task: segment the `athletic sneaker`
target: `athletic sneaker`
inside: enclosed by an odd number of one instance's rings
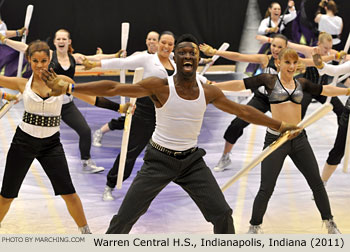
[[[337,227],[337,226],[333,220],[334,219],[329,219],[331,220],[324,220],[324,222],[326,226],[326,227],[328,230],[328,234],[341,234],[341,233]]]
[[[84,225],[86,226],[80,227],[78,228],[82,235],[83,234],[92,234],[90,230],[88,225]]]
[[[214,168],[213,170],[217,172],[223,171],[223,170],[227,169],[227,165],[228,166],[231,164],[230,153],[226,153],[228,154],[223,154],[218,163]]]
[[[250,225],[249,229],[247,233],[248,234],[260,234],[264,233],[262,231],[261,225]]]
[[[102,142],[101,144],[102,140],[103,134],[101,130],[102,129],[99,129],[95,131],[93,135],[93,138],[92,145],[96,147],[100,147],[102,146]]]
[[[113,201],[114,199],[113,195],[112,194],[112,190],[113,192],[114,188],[112,188],[106,185],[106,186],[103,193],[103,201]]]
[[[98,173],[104,171],[104,167],[100,166],[97,166],[93,160],[91,159],[87,159],[89,160],[82,160],[82,164],[83,172],[86,173]]]

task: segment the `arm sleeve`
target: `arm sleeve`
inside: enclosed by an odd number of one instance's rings
[[[117,58],[101,60],[101,68],[104,69],[127,69],[134,70],[138,67],[142,67],[150,61],[148,59],[150,55],[146,54],[136,54],[138,55],[133,55],[126,58]]]
[[[263,35],[267,34],[266,33],[266,29],[268,28],[268,18],[264,18],[266,19],[263,19],[260,23],[258,30],[258,34]]]
[[[120,104],[114,102],[110,100],[103,97],[96,97],[95,106],[102,108],[103,108],[115,111],[119,112],[118,111],[120,107]]]
[[[244,83],[246,89],[250,89],[253,90],[258,88],[261,86],[268,86],[266,85],[270,82],[267,77],[271,74],[261,74],[259,75],[255,75],[257,76],[250,77],[243,79]]]
[[[302,86],[304,92],[306,92],[312,95],[313,95],[317,96],[321,94],[324,86],[316,84],[307,79],[303,78],[299,78],[298,80]]]
[[[335,65],[324,63],[324,67],[322,69],[318,69],[320,75],[322,75],[326,74],[332,76],[338,76],[343,74],[350,73],[350,61],[348,61],[344,63],[339,65]]]
[[[290,13],[285,15],[283,20],[285,24],[286,24],[293,20],[297,17],[297,13],[295,9],[294,7],[294,10],[288,12]]]

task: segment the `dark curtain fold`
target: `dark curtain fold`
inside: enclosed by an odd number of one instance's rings
[[[60,28],[65,28],[71,32],[73,47],[77,52],[88,54],[94,54],[97,46],[101,46],[106,53],[116,52],[120,47],[121,22],[130,22],[130,29],[128,45],[128,53],[145,49],[145,38],[148,31],[153,30],[161,32],[169,29],[177,35],[184,33],[191,33],[197,37],[200,42],[205,42],[218,48],[224,41],[230,43],[230,50],[238,50],[244,23],[248,1],[244,0],[171,0],[167,1],[161,0],[149,0],[145,1],[137,0],[64,0],[56,1],[34,0],[6,0],[0,11],[2,17],[10,30],[23,26],[26,7],[29,3],[34,5],[34,11],[30,27],[30,33],[27,41],[52,39],[56,30]],[[217,63],[226,64],[232,64],[232,62],[222,59]]]

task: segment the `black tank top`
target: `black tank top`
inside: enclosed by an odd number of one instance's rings
[[[307,67],[303,77],[313,82],[314,83],[324,85],[328,84],[328,75],[324,75],[320,76],[316,67]]]
[[[275,64],[275,60],[272,56],[269,58],[268,65],[267,64],[266,68],[262,68],[261,65],[257,65],[259,66],[255,71],[253,74],[254,76],[259,74],[264,73],[277,74],[277,68]]]
[[[268,64],[265,69],[260,68],[260,71],[262,71],[258,74],[262,73],[277,74],[277,68],[275,64],[275,59],[271,56],[269,60]],[[258,96],[262,98],[267,98],[267,91],[266,91],[264,86],[262,86],[257,89],[252,92],[254,92],[256,96]],[[267,101],[266,99],[265,101]]]
[[[74,78],[75,70],[76,63],[74,57],[70,54],[68,54],[68,55],[70,62],[70,67],[66,70],[64,70],[58,61],[56,49],[52,54],[52,58],[50,63],[49,68],[53,68],[54,71],[59,75],[64,75],[69,77],[73,79]]]
[[[274,74],[277,73],[277,68],[275,64],[275,59],[271,56],[269,60],[268,64],[265,71],[263,72],[268,73]],[[275,73],[273,73],[272,69],[275,70]]]
[[[281,33],[280,29],[282,24],[285,26],[287,25],[285,24],[283,19],[284,17],[284,13],[283,15],[280,19],[278,23],[278,25],[279,29],[277,33]],[[272,23],[271,16],[269,16],[268,28],[272,28]],[[276,33],[268,33],[264,36],[270,37],[273,37]]]
[[[167,71],[168,76],[172,76],[174,74],[175,70],[168,69],[164,69]]]

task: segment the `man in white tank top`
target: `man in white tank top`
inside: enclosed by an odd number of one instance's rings
[[[132,97],[139,97],[150,96],[156,107],[156,128],[148,146],[144,158],[145,162],[132,183],[117,214],[112,219],[107,233],[128,233],[139,217],[145,213],[154,198],[168,183],[173,182],[181,186],[191,197],[200,209],[206,220],[214,225],[214,233],[235,233],[232,216],[232,210],[226,201],[212,173],[203,160],[205,153],[203,149],[197,147],[197,141],[207,103],[211,103],[223,111],[234,114],[249,122],[266,126],[282,132],[288,129],[296,129],[296,126],[280,122],[269,117],[252,107],[235,103],[226,98],[220,89],[214,86],[200,84],[196,77],[196,72],[199,59],[199,50],[197,41],[192,35],[186,34],[178,38],[175,48],[175,57],[177,72],[174,76],[167,79],[151,77],[132,85],[126,85],[106,80],[81,84],[75,87],[68,83],[63,83],[48,72],[44,73],[48,85],[54,94],[74,90],[74,92],[89,94],[108,96],[122,95]]]

